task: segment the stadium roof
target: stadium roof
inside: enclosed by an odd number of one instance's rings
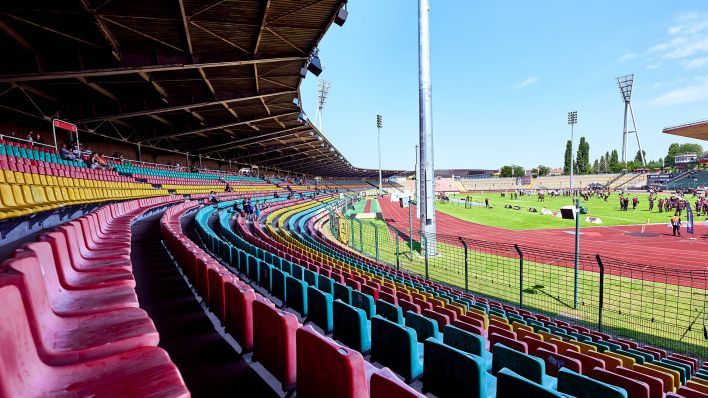
[[[708,120],[699,121],[687,124],[670,127],[663,129],[663,133],[681,136],[691,138],[708,141]]]
[[[306,118],[300,118],[300,70],[305,66],[345,0],[80,0],[74,1],[24,0],[8,2],[0,13],[0,45],[3,49],[3,61],[0,65],[0,118],[38,123],[57,117],[76,123],[82,132],[166,151],[316,175],[373,177],[378,172],[354,168]],[[387,176],[397,172],[385,171]]]

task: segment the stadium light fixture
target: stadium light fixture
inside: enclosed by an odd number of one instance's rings
[[[380,136],[382,125],[382,116],[377,114],[376,119],[377,128],[378,132],[378,157],[379,187],[378,192],[379,196],[383,196],[382,183],[381,160],[381,147]]]
[[[344,1],[344,3],[340,8],[336,14],[334,22],[339,26],[343,26],[347,19],[348,13],[346,5],[347,5],[347,1]]]
[[[575,207],[574,211],[575,225],[575,245],[574,268],[575,273],[574,298],[574,308],[577,308],[578,298],[578,284],[579,262],[579,244],[580,246],[579,219],[580,216],[579,211],[579,199],[574,200]],[[573,189],[573,163],[574,158],[573,153],[573,146],[574,126],[577,122],[577,111],[568,112],[568,123],[571,127],[571,144],[570,179],[570,185],[571,195],[575,197]]]
[[[573,152],[574,142],[574,125],[577,124],[577,111],[568,112],[568,123],[571,127],[571,145],[570,174],[569,189],[570,187],[571,196],[574,196],[573,185],[573,181],[574,157]]]
[[[641,147],[638,130],[635,119],[631,103],[631,99],[633,88],[634,78],[634,74],[630,74],[616,78],[617,84],[623,101],[625,106],[624,113],[623,135],[622,156],[622,161],[624,164],[627,160],[626,155],[628,134],[634,133],[636,137],[640,155],[643,166],[646,166],[646,162]],[[633,130],[628,130],[628,115],[631,116]]]

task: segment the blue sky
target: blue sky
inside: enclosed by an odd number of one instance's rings
[[[581,134],[589,141],[592,160],[612,149],[620,150],[624,107],[614,77],[635,72],[633,104],[642,143],[649,159],[664,157],[670,142],[703,142],[661,134],[664,127],[708,118],[708,3],[704,0],[664,1],[653,0],[633,1],[471,1],[431,0],[431,31],[435,168],[497,168],[504,164],[562,166],[565,142],[570,136],[566,112],[578,110],[575,147]],[[323,130],[326,136],[356,167],[377,168],[375,114],[382,113],[384,126],[382,132],[383,168],[412,170],[418,134],[417,0],[350,0],[348,21],[342,28],[334,24],[319,46],[324,69],[320,77],[333,82],[325,109]],[[317,107],[317,79],[310,73],[301,87],[305,111],[314,120]],[[638,148],[632,135],[627,156],[633,158]]]

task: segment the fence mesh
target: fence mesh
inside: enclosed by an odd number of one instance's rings
[[[541,249],[528,246],[478,240],[443,234],[430,235],[399,230],[379,219],[356,219],[331,210],[329,228],[333,237],[364,255],[392,267],[424,276],[428,279],[452,286],[505,303],[531,310],[621,337],[706,359],[708,355],[707,305],[708,275],[706,270],[686,271],[627,262],[619,259],[581,254],[576,258],[574,253]]]

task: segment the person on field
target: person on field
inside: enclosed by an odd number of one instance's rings
[[[673,232],[673,236],[681,236],[680,231],[681,223],[681,219],[678,212],[676,212],[673,217],[672,217],[670,222],[672,227]]]
[[[637,196],[634,196],[632,200],[633,211],[634,209],[635,211],[637,206],[639,202],[639,201]]]

